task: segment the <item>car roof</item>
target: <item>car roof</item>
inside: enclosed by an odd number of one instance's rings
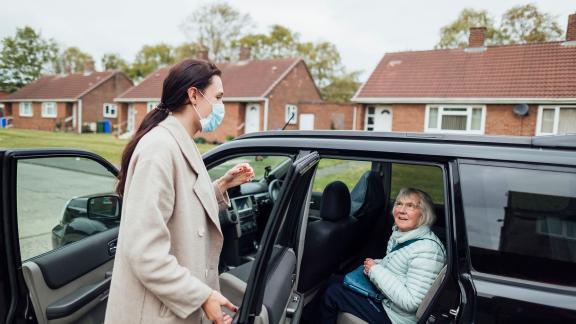
[[[444,143],[469,144],[499,146],[539,147],[546,148],[576,149],[576,134],[562,135],[538,136],[501,136],[467,135],[426,133],[394,132],[341,131],[298,131],[289,130],[285,131],[274,131],[258,132],[241,135],[236,139],[257,138],[271,138],[275,137],[286,138],[290,137],[299,138],[327,138],[340,139],[363,140],[402,141],[410,141],[426,143]]]
[[[408,157],[415,161],[443,161],[456,159],[477,160],[487,160],[520,163],[533,163],[572,167],[576,166],[576,135],[535,137],[483,136],[419,133],[342,131],[268,131],[242,135],[207,152],[204,156],[211,162],[212,157],[225,150],[231,153],[249,150],[253,152],[261,150],[262,154],[281,154],[289,151],[294,152],[301,150],[318,150],[323,157],[353,156],[357,158],[378,155],[390,159],[400,158],[404,160]]]

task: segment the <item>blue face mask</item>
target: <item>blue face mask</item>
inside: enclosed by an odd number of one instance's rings
[[[215,130],[221,123],[224,117],[225,113],[225,107],[223,103],[211,103],[200,91],[200,93],[204,98],[207,101],[212,105],[212,110],[210,114],[206,117],[202,118],[195,107],[195,109],[199,117],[203,132],[211,132]]]

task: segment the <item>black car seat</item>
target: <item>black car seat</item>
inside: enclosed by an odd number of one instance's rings
[[[352,256],[365,243],[363,239],[366,235],[374,226],[378,219],[384,212],[387,197],[386,197],[382,179],[377,172],[371,171],[366,171],[361,177],[353,189],[351,195],[351,215],[354,222],[351,231],[352,238],[347,246],[346,257]]]
[[[339,264],[345,245],[348,240],[347,235],[351,221],[350,216],[350,194],[346,185],[340,181],[336,181],[329,184],[323,192],[320,209],[320,220],[309,223],[306,232],[305,242],[303,256],[301,262],[301,271],[299,280],[298,291],[305,293],[319,285],[338,269]]]

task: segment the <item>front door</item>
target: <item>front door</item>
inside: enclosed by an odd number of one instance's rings
[[[260,108],[259,104],[253,104],[255,103],[251,104],[247,104],[246,108],[245,119],[245,133],[248,133],[257,132],[261,129],[259,128],[260,122]]]
[[[133,104],[130,104],[128,108],[127,127],[127,132],[133,132],[135,127],[135,124],[136,110]]]
[[[314,114],[301,114],[300,117],[300,125],[299,129],[302,130],[314,130],[314,122],[315,118]]]
[[[392,131],[392,112],[391,108],[387,107],[379,106],[368,106],[366,111],[366,115],[365,124],[366,125],[365,130],[371,131],[388,132]]]
[[[9,278],[11,307],[0,320],[4,323],[101,323],[104,318],[119,225],[121,204],[119,197],[114,193],[117,171],[115,167],[95,154],[77,150],[56,149],[52,150],[16,150],[0,153],[2,169],[2,204],[3,237],[5,249],[2,253],[3,262],[7,265],[7,274],[2,270],[2,281]],[[2,291],[8,291],[6,286],[2,285]]]

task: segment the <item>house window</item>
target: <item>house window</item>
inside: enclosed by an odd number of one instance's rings
[[[19,115],[23,117],[31,117],[33,116],[32,103],[30,102],[21,102],[19,106]]]
[[[106,118],[116,118],[117,116],[117,105],[115,104],[105,103],[103,107],[103,116]]]
[[[159,103],[158,101],[154,101],[152,102],[148,102],[147,105],[147,113],[148,113],[154,109]]]
[[[425,131],[430,132],[453,133],[478,134],[484,134],[485,114],[485,106],[430,106],[427,106],[425,122]]]
[[[576,106],[541,106],[538,113],[536,135],[552,135],[563,134],[576,133]]]
[[[43,103],[42,104],[42,117],[47,118],[56,118],[57,116],[56,102],[45,102]]]
[[[296,105],[292,105],[288,104],[290,105],[286,105],[285,110],[285,123],[294,124],[298,123],[297,122],[297,107]]]

